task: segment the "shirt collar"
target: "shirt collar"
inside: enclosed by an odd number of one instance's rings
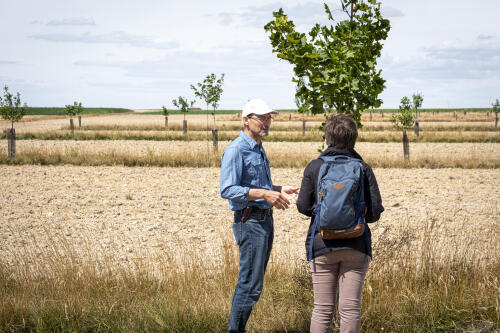
[[[253,139],[250,137],[242,130],[240,133],[240,135],[247,143],[250,147],[252,149],[253,149],[257,146],[258,146],[260,150],[261,145],[262,147],[262,142],[259,144]]]

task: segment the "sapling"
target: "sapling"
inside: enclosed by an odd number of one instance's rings
[[[168,119],[169,113],[168,109],[164,106],[162,106],[162,110],[161,112],[162,114],[165,118],[165,127],[168,131]]]
[[[203,82],[197,83],[197,87],[193,85],[190,86],[194,93],[196,97],[202,100],[206,103],[207,111],[207,133],[208,131],[208,111],[210,105],[212,108],[212,114],[214,123],[212,131],[213,145],[216,152],[218,148],[218,133],[216,125],[216,109],[218,108],[221,95],[223,91],[222,86],[224,82],[224,73],[218,80],[214,73],[210,73],[212,74],[207,75]]]
[[[73,105],[66,105],[64,109],[63,110],[64,113],[70,116],[70,129],[72,133],[73,134],[74,134],[74,130],[73,117],[77,115],[78,115],[79,119],[79,125],[81,128],[81,117],[80,115],[83,111],[82,103],[81,102],[77,102],[75,101]]]
[[[415,111],[415,120],[414,131],[417,136],[419,136],[419,123],[418,119],[419,113],[418,108],[421,107],[421,106],[423,102],[423,96],[421,93],[417,93],[412,95],[413,105],[413,107]]]
[[[495,99],[497,100],[492,104],[492,112],[496,113],[495,114],[495,128],[499,127],[498,126],[498,114],[500,110],[500,103],[499,99]]]
[[[190,101],[185,97],[179,96],[177,100],[176,99],[172,100],[173,105],[177,107],[181,112],[183,112],[184,117],[183,122],[183,133],[186,134],[187,132],[187,126],[186,113],[189,112],[189,108],[193,105],[195,101]]]
[[[409,162],[409,144],[407,135],[406,130],[411,129],[414,122],[414,118],[411,111],[412,107],[409,98],[405,96],[401,99],[401,103],[399,107],[399,114],[392,114],[391,121],[394,125],[397,130],[402,130],[403,134],[403,145],[404,159]]]
[[[12,95],[8,90],[8,86],[4,86],[4,94],[2,98],[0,95],[0,113],[3,119],[11,121],[11,128],[6,130],[7,134],[8,144],[8,157],[15,157],[15,135],[14,122],[20,121],[27,111],[27,104],[25,103],[21,106],[21,97],[18,91],[16,95]]]

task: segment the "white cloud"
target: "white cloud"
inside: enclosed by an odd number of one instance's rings
[[[94,26],[96,25],[94,19],[90,17],[88,18],[80,17],[76,17],[78,18],[69,18],[49,21],[46,25],[49,26]]]
[[[404,13],[400,10],[396,8],[390,6],[386,6],[382,5],[381,8],[381,13],[383,17],[387,18],[400,17],[404,16]]]
[[[497,38],[495,37],[497,36],[489,35],[480,34],[479,36],[478,34],[477,40],[489,40]]]
[[[30,38],[54,42],[75,42],[93,44],[125,44],[141,48],[170,49],[177,48],[180,44],[174,41],[168,42],[157,42],[146,36],[133,35],[122,31],[114,31],[109,33],[97,34],[87,32],[80,34],[68,33],[60,32],[56,33],[38,34],[29,36]]]

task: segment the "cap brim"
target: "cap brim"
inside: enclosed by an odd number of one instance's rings
[[[242,117],[247,116],[250,114],[261,115],[269,114],[270,113],[275,114],[279,114],[279,112],[275,110],[271,109],[264,110],[260,109],[260,110],[253,111],[246,114],[242,114]]]

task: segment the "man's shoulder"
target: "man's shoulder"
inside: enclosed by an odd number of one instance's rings
[[[245,140],[240,136],[237,137],[237,138],[230,142],[228,146],[227,145],[226,150],[235,149],[239,149],[244,143],[245,145]]]

